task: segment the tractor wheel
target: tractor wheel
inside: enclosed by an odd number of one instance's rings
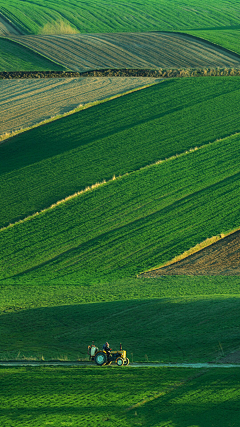
[[[117,365],[119,366],[123,366],[124,362],[123,358],[119,357],[116,361]]]
[[[124,366],[127,366],[129,363],[130,362],[128,358],[126,358],[124,362]]]
[[[106,364],[107,360],[107,356],[105,352],[98,352],[95,356],[95,362],[98,366],[102,366]]]

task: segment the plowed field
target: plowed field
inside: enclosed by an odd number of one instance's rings
[[[96,78],[73,78],[67,79],[55,78],[48,79],[2,80],[0,83],[0,135],[18,130],[22,128],[30,127],[44,120],[72,110],[81,105],[104,99],[123,92],[155,82],[156,80],[152,78],[127,78],[123,77],[103,78]]]
[[[180,261],[168,266],[143,274],[146,277],[153,277],[163,275],[240,275],[240,230],[230,235],[192,255]]]
[[[173,68],[236,67],[240,67],[240,58],[230,52],[208,43],[183,34],[154,32],[150,33],[123,33],[101,34],[86,34],[51,36],[15,36],[10,38],[29,47],[41,54],[56,62],[73,70],[82,71],[93,69],[116,68]]]

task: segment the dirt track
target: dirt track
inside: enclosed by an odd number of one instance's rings
[[[142,367],[159,367],[182,368],[192,368],[196,369],[207,368],[240,368],[240,364],[233,364],[201,363],[143,363],[131,363],[126,367],[133,367],[137,368]],[[0,361],[0,366],[6,366],[10,367],[21,366],[67,366],[65,367],[74,366],[89,366],[99,368],[98,366],[93,363],[85,362],[70,362],[72,361],[66,362],[56,361],[50,362],[18,361],[9,361],[11,362]],[[115,364],[113,366],[117,368],[119,367]],[[124,367],[121,368],[124,369]]]
[[[240,275],[240,231],[238,231],[220,240],[215,243],[188,257],[171,265],[141,274],[145,277],[156,277],[162,275],[227,275],[229,276]]]
[[[97,78],[93,77],[89,78],[58,79],[53,78],[47,79],[0,80],[0,135],[14,131],[34,125],[46,119],[65,113],[74,109],[80,105],[84,105],[91,102],[108,98],[108,97],[156,82],[156,79],[132,77],[128,78],[121,77],[115,78]]]
[[[54,61],[64,66],[76,71],[84,71],[93,69],[120,68],[150,68],[154,69],[159,68],[184,68],[223,67],[240,67],[240,57],[209,43],[184,34],[156,32],[150,32],[148,33],[119,33],[97,34],[89,34],[42,36],[12,36],[11,39],[23,44]]]

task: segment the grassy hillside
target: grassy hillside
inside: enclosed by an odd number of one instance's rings
[[[118,348],[121,341],[131,361],[194,362],[218,361],[224,356],[239,349],[238,325],[239,309],[239,277],[167,277],[159,279],[126,279],[100,283],[98,278],[91,286],[88,281],[83,285],[58,284],[57,280],[51,285],[46,277],[40,286],[32,280],[28,283],[20,284],[17,278],[14,285],[2,285],[0,289],[1,303],[0,307],[1,337],[0,360],[29,358],[49,360],[59,358],[65,360],[87,359],[87,346],[93,339],[99,347],[108,339],[112,348]],[[156,344],[149,347],[149,342]]]
[[[232,27],[218,27],[211,29],[203,29],[192,31],[187,31],[187,33],[196,36],[214,43],[239,54],[240,54],[240,26],[234,26]]]
[[[62,21],[66,25],[70,25],[72,29],[83,33],[90,32],[142,31],[151,30],[165,30],[172,31],[188,29],[197,29],[238,25],[240,9],[238,2],[233,2],[226,0],[204,0],[196,4],[196,0],[188,0],[187,5],[185,1],[181,0],[174,0],[170,2],[166,0],[153,0],[141,1],[136,4],[133,0],[123,3],[119,0],[112,1],[112,0],[99,1],[93,0],[87,1],[81,0],[76,3],[74,0],[58,1],[51,0],[47,2],[43,0],[33,0],[29,2],[20,2],[16,0],[0,0],[0,11],[20,28],[25,33],[37,34],[43,32],[44,26],[48,23],[48,30],[51,23],[53,29],[58,30],[56,23]]]
[[[36,427],[50,424],[55,427],[62,425],[72,426],[101,425],[121,426],[126,427],[132,426],[173,427],[204,426],[232,427],[238,424],[239,407],[238,398],[239,369],[213,369],[205,371],[201,370],[154,368],[123,368],[119,373],[119,369],[63,368],[24,368],[0,368],[0,375],[3,386],[0,391],[1,407],[0,421],[3,425],[15,427],[35,425]]]
[[[238,112],[239,98],[239,89],[238,78],[226,78],[212,78],[171,80],[94,107],[19,135],[2,144],[0,148],[1,176],[0,180],[2,205],[1,210],[1,225],[6,225],[46,207],[88,186],[138,169],[159,160],[164,159],[240,131],[240,125]]]
[[[167,261],[209,237],[239,227],[238,203],[239,195],[239,134],[211,144],[190,153],[153,166],[147,167],[104,184],[95,189],[79,195],[23,222],[2,230],[0,234],[0,242],[2,250],[2,277],[9,278],[23,274],[21,281],[36,279],[40,280],[81,281],[104,277],[124,277],[131,276]]]
[[[45,58],[39,54],[35,53],[29,49],[22,46],[6,39],[0,38],[0,71],[15,71],[24,70],[28,71],[47,70],[61,70],[65,69],[63,66],[55,64],[55,63]]]

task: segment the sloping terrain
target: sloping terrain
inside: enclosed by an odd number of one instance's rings
[[[94,69],[117,68],[184,68],[223,67],[240,67],[240,57],[208,43],[183,34],[165,33],[154,32],[152,33],[125,33],[103,34],[87,34],[52,36],[19,36],[11,37],[11,39],[23,45],[28,47],[63,66],[76,71],[84,71]]]
[[[5,201],[1,207],[1,226],[6,225],[44,208],[89,186],[138,169],[147,165],[228,136],[240,131],[240,126],[238,110],[240,92],[238,78],[224,77],[211,79],[206,77],[197,79],[173,79],[96,106],[15,136],[0,145],[1,174],[0,178],[1,200]]]
[[[0,37],[3,36],[7,36],[11,34],[21,34],[21,31],[16,28],[10,21],[0,13]]]
[[[143,274],[144,277],[154,277],[164,275],[223,275],[227,276],[236,275],[240,275],[240,232],[238,231],[232,234],[190,256],[189,256],[182,260],[162,268],[150,271]]]
[[[34,52],[30,49],[9,40],[5,38],[1,37],[0,40],[0,71],[15,71],[24,70],[28,71],[47,70],[53,71],[54,70],[65,70],[65,68],[60,65],[56,64],[39,54]]]
[[[0,11],[5,16],[20,27],[25,34],[39,34],[47,24],[52,24],[53,28],[55,23],[61,20],[82,33],[96,32],[147,31],[157,30],[170,31],[182,30],[198,28],[198,29],[239,25],[239,19],[240,9],[239,2],[227,0],[202,0],[201,1],[191,0],[147,0],[136,2],[132,0],[125,2],[118,0],[77,0],[60,0],[56,1],[52,0],[45,1],[41,0],[22,1],[16,0],[0,0]]]
[[[207,238],[236,228],[239,224],[239,211],[238,206],[239,194],[239,134],[202,147],[184,154],[125,175],[82,193],[77,194],[43,211],[13,225],[1,230],[0,234],[2,278],[12,278],[22,282],[32,280],[55,282],[88,282],[95,279],[131,277],[157,265],[161,265]]]
[[[96,78],[79,78],[67,79],[63,78],[39,79],[9,80],[0,81],[1,90],[0,95],[0,136],[6,133],[10,133],[20,129],[30,127],[45,120],[70,111],[80,106],[110,97],[143,86],[154,83],[157,80],[150,78],[126,78],[122,77],[116,78]]]

